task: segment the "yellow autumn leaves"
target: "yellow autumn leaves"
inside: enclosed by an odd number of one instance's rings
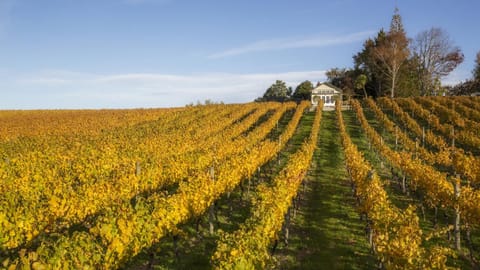
[[[390,202],[378,176],[351,140],[346,131],[340,107],[337,103],[336,109],[342,141],[344,147],[347,169],[354,185],[355,193],[360,203],[360,212],[365,215],[371,222],[370,233],[372,237],[372,245],[378,258],[387,269],[445,269],[446,252],[432,253],[422,247],[422,232],[419,225],[419,220],[416,214],[414,206],[409,206],[404,212],[397,208]],[[352,101],[353,108],[356,110],[358,119],[362,126],[377,148],[386,147],[372,128],[368,124],[358,101]],[[430,260],[443,262],[434,268],[426,262]],[[393,154],[387,157],[392,158]]]
[[[317,108],[317,110],[309,139],[303,143],[299,150],[293,154],[288,160],[286,165],[272,181],[273,185],[261,184],[257,187],[256,196],[252,202],[253,213],[238,230],[227,234],[223,232],[218,242],[217,249],[212,257],[213,263],[217,269],[264,269],[271,258],[269,248],[272,242],[276,237],[284,222],[284,217],[309,167],[317,141],[323,105],[321,103]],[[303,102],[296,111],[289,124],[282,135],[284,142],[288,140],[294,132],[299,121],[309,103]]]

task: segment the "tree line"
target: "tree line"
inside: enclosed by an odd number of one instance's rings
[[[473,78],[456,86],[450,87],[441,85],[441,79],[448,75],[459,65],[464,61],[464,56],[460,48],[454,45],[447,32],[441,28],[433,27],[419,33],[413,38],[407,37],[398,8],[396,8],[388,31],[381,29],[374,38],[369,38],[364,42],[362,50],[353,56],[354,68],[333,68],[327,71],[326,75],[330,83],[344,90],[344,94],[356,96],[370,96],[377,97],[382,96],[397,97],[454,94],[467,94],[480,90],[480,51],[477,55]]]
[[[454,86],[448,88],[448,89],[452,95],[467,95],[471,94],[475,92],[477,93],[480,92],[480,52],[476,53],[475,66],[473,72],[472,70],[473,76],[469,79]]]
[[[353,56],[353,68],[332,68],[326,72],[327,82],[343,90],[344,96],[365,97],[369,96],[376,97],[384,96],[395,97],[419,96],[448,94],[455,95],[463,95],[480,91],[480,51],[476,56],[475,65],[472,78],[453,86],[442,86],[441,79],[448,75],[459,65],[464,61],[464,56],[460,48],[454,45],[447,32],[441,28],[433,27],[419,33],[413,38],[408,38],[398,8],[395,8],[388,32],[381,28],[374,38],[368,38],[363,44],[362,50]],[[268,88],[262,97],[255,101],[280,101],[306,99],[310,99],[311,91],[314,87],[310,81],[305,81],[298,85],[295,90],[286,86],[285,82],[278,80]]]
[[[281,80],[276,80],[276,82],[271,85],[265,92],[263,96],[256,99],[255,102],[268,101],[277,101],[282,102],[292,100],[298,101],[303,100],[310,100],[311,96],[312,89],[315,89],[311,81],[307,80],[299,84],[294,91],[292,87],[287,87],[285,82]]]

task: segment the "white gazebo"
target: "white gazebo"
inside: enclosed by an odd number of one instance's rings
[[[335,101],[338,100],[342,101],[341,100],[342,94],[342,90],[330,84],[326,83],[319,83],[313,90],[312,88],[311,99],[312,105],[316,105],[322,99],[324,103],[324,107],[330,107],[335,105]]]

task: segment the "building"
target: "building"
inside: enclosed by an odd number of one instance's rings
[[[313,90],[312,88],[311,101],[313,105],[317,105],[318,101],[323,100],[324,104],[324,107],[330,107],[335,106],[335,101],[338,100],[342,101],[342,90],[328,83],[319,83]]]

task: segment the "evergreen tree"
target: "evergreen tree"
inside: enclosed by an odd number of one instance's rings
[[[289,90],[287,86],[286,87],[286,83],[280,80],[276,80],[276,82],[269,87],[264,94],[262,98],[257,99],[256,101],[284,101],[288,99],[289,97]]]
[[[295,90],[293,94],[293,97],[299,99],[306,100],[310,100],[311,96],[312,89],[314,88],[312,83],[310,81],[306,80],[298,85]]]
[[[476,56],[475,63],[476,63],[475,67],[473,71],[474,80],[480,82],[480,52],[478,52]]]
[[[377,97],[378,96],[384,96],[386,91],[389,80],[386,76],[382,69],[381,64],[378,59],[374,58],[374,49],[379,46],[385,41],[387,33],[382,29],[377,33],[377,36],[373,39],[367,39],[364,43],[364,47],[361,52],[358,53],[353,57],[354,61],[354,70],[359,71],[355,73],[361,74],[365,74],[367,77],[367,82],[365,86],[366,91],[369,96]]]
[[[386,77],[390,79],[390,96],[395,98],[395,90],[398,83],[399,73],[402,66],[409,56],[409,51],[408,47],[409,43],[404,30],[402,20],[398,10],[398,8],[396,8],[392,19],[389,31],[383,41],[373,49],[373,56],[381,68],[380,70],[384,73]]]

